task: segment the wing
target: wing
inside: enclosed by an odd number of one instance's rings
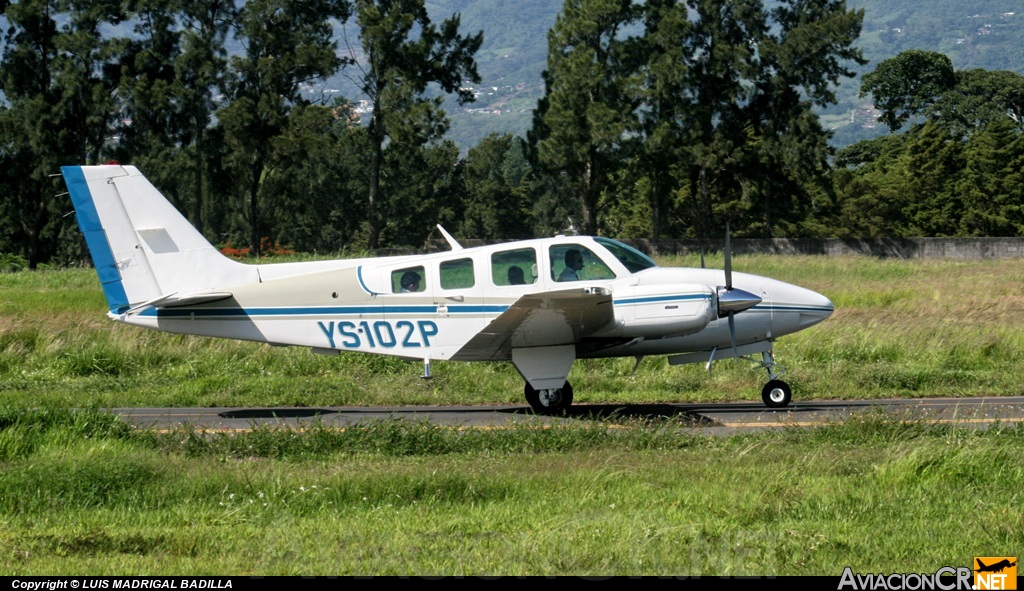
[[[524,295],[465,344],[451,359],[469,361],[510,360],[512,348],[564,345],[578,343],[581,339],[594,333],[613,321],[614,316],[611,293],[602,288],[579,288]]]

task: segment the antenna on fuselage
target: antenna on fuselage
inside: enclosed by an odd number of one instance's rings
[[[451,235],[439,224],[437,224],[437,228],[446,240],[450,246],[453,251],[458,251],[463,249],[462,245],[458,243],[456,239]]]

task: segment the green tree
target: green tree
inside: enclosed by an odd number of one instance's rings
[[[273,209],[269,214],[280,223],[272,237],[278,242],[304,252],[340,252],[352,245],[363,221],[363,204],[366,186],[364,172],[368,162],[368,140],[365,127],[359,125],[349,104],[342,101],[332,106],[312,105],[292,108],[284,132],[273,140],[274,159],[292,164],[278,173],[268,175],[266,192],[280,196],[272,203]]]
[[[888,151],[886,158],[905,161],[905,188],[908,194],[904,209],[904,234],[921,236],[988,235],[1016,235],[1024,229],[1020,204],[1024,196],[1011,179],[1018,179],[1020,160],[1019,148],[1024,127],[1024,77],[1012,72],[976,70],[954,71],[945,56],[929,52],[907,51],[883,63],[866,78],[862,93],[870,93],[883,111],[882,118],[894,132],[914,117],[922,120],[901,136],[899,152]],[[857,169],[850,172],[859,184],[877,175],[872,163],[883,159],[876,149],[883,139],[859,143],[840,153],[840,163]]]
[[[957,191],[964,204],[964,213],[959,222],[959,233],[963,235],[984,236],[1018,236],[1024,228],[1024,188],[1014,181],[1019,180],[1019,169],[1013,169],[1020,158],[1021,134],[1009,118],[1002,117],[992,122],[983,131],[973,134],[964,146],[964,165],[958,176]]]
[[[899,130],[909,119],[923,115],[928,107],[936,103],[943,94],[953,89],[958,82],[950,59],[941,53],[918,50],[908,50],[881,62],[876,69],[862,77],[860,97],[870,95],[875,105],[881,112],[880,120],[886,124],[892,132]]]
[[[301,85],[333,75],[344,63],[337,55],[333,35],[332,19],[344,20],[348,16],[349,4],[342,0],[251,0],[242,8],[235,34],[243,46],[243,53],[232,57],[226,83],[230,102],[217,112],[228,149],[226,165],[238,189],[236,193],[243,205],[239,208],[241,224],[245,229],[251,256],[259,256],[262,237],[273,233],[264,215],[265,201],[273,197],[264,188],[267,175],[281,172],[274,168],[289,166],[289,162],[274,159],[273,140],[284,132],[292,106],[311,103],[301,92]]]
[[[128,4],[134,24],[134,35],[125,41],[121,61],[120,83],[117,92],[121,108],[114,126],[120,139],[111,153],[120,162],[130,162],[140,167],[173,203],[183,210],[182,189],[188,185],[182,174],[183,170],[180,150],[182,114],[182,87],[175,72],[175,61],[180,53],[180,32],[175,22],[180,9],[178,1],[152,0],[136,0]]]
[[[388,185],[389,193],[387,222],[382,229],[381,235],[390,244],[421,246],[429,235],[436,232],[436,224],[451,226],[459,217],[458,204],[464,201],[464,186],[458,148],[450,139],[423,146],[408,147],[397,142],[385,152],[385,167],[393,176]]]
[[[645,188],[646,208],[636,204],[627,207],[627,217],[640,217],[650,222],[648,236],[659,238],[664,235],[671,214],[672,204],[682,181],[679,169],[688,139],[684,125],[689,105],[684,99],[688,95],[687,79],[694,57],[687,49],[686,43],[692,34],[693,25],[688,18],[686,3],[682,0],[649,0],[643,14],[644,30],[642,50],[644,54],[643,83],[639,88],[640,98],[645,107],[638,112],[642,143],[638,154],[632,160],[638,171],[638,186]],[[623,220],[619,235],[634,234],[649,226]],[[625,230],[632,225],[634,230]]]
[[[183,28],[180,43],[181,50],[174,63],[177,95],[180,102],[180,140],[186,156],[191,158],[192,204],[190,219],[201,233],[206,229],[205,211],[208,197],[211,192],[209,179],[217,177],[210,169],[210,160],[216,158],[217,142],[211,142],[209,130],[216,107],[214,100],[215,92],[224,87],[223,73],[226,69],[227,59],[225,40],[237,19],[238,11],[234,0],[177,0],[181,7],[178,14]]]
[[[1019,131],[1024,131],[1024,76],[1013,72],[975,69],[956,71],[957,86],[943,94],[926,114],[928,118],[944,126],[956,137],[966,138],[976,131],[984,130],[995,122],[1007,121]]]
[[[908,235],[908,216],[912,198],[908,185],[909,177],[905,153],[906,134],[879,137],[863,141],[843,149],[836,154],[835,161],[837,168],[833,176],[836,196],[831,233],[836,236],[846,238],[875,237],[900,237]]]
[[[910,236],[958,236],[959,222],[964,212],[963,203],[956,191],[957,176],[962,167],[962,143],[945,129],[928,121],[911,134],[907,141],[905,150],[907,186],[910,201],[907,206],[908,232]]]
[[[755,49],[766,34],[767,17],[760,0],[690,0],[693,26],[684,42],[684,51],[691,59],[690,67],[685,69],[684,97],[687,102],[684,118],[684,149],[680,173],[686,188],[683,211],[685,223],[696,231],[696,236],[703,240],[724,230],[724,223],[716,222],[742,195],[744,162],[748,155],[751,130],[744,108],[757,69]]]
[[[862,80],[861,96],[871,95],[876,105],[882,112],[880,119],[894,132],[902,128],[907,121],[915,117],[932,121],[950,131],[954,136],[964,138],[1000,119],[1009,119],[1020,128],[1024,128],[1024,76],[1010,71],[991,71],[980,69],[954,71],[949,58],[942,54],[911,49],[882,62],[876,70],[865,75]]]
[[[387,204],[393,193],[403,190],[400,185],[383,183],[383,178],[396,178],[398,171],[388,167],[389,163],[402,164],[401,160],[386,157],[385,151],[397,146],[406,151],[436,142],[447,131],[448,123],[440,108],[441,97],[429,98],[425,96],[428,85],[434,85],[445,93],[456,93],[459,104],[473,101],[473,93],[464,83],[479,83],[475,55],[483,40],[482,32],[467,37],[459,32],[461,18],[457,13],[436,26],[429,18],[423,0],[356,0],[355,5],[360,41],[365,58],[359,61],[358,85],[373,105],[369,124],[370,156],[366,240],[370,248],[378,247],[382,230],[390,218],[382,220],[382,214],[395,210]]]
[[[2,184],[6,194],[0,196],[4,217],[17,221],[17,241],[31,268],[58,255],[75,256],[79,251],[73,239],[65,241],[72,249],[60,253],[61,238],[72,233],[73,220],[64,217],[67,207],[66,197],[54,197],[64,191],[60,181],[51,177],[61,165],[98,162],[107,147],[116,110],[114,90],[117,86],[120,39],[100,36],[102,26],[120,23],[119,3],[101,1],[68,3],[51,0],[28,0],[6,4],[4,14],[9,25],[3,37],[3,56],[0,62],[0,89],[10,106],[0,114],[0,127],[5,137],[7,165],[0,173],[6,177]]]
[[[798,231],[798,222],[807,216],[815,195],[827,189],[828,136],[810,109],[831,104],[836,100],[833,89],[841,78],[854,75],[846,65],[864,62],[855,44],[863,18],[863,10],[849,10],[843,0],[791,0],[775,3],[769,11],[760,0],[691,0],[693,28],[687,42],[687,54],[693,56],[684,87],[687,91],[685,176],[688,182],[688,208],[702,239],[723,230],[722,218],[732,220],[738,235],[769,235]]]
[[[476,146],[470,149],[463,163],[464,180],[466,185],[461,224],[458,231],[462,236],[497,239],[514,239],[532,237],[532,232],[530,220],[532,203],[526,186],[530,172],[529,164],[525,157],[522,139],[510,134],[495,134],[486,137]]]
[[[618,197],[609,183],[622,165],[625,152],[624,138],[637,127],[635,110],[640,104],[634,87],[639,81],[639,58],[636,40],[625,36],[623,30],[638,22],[641,7],[630,0],[565,0],[562,11],[548,35],[549,54],[544,78],[546,91],[534,112],[534,122],[530,137],[540,169],[551,184],[562,185],[572,200],[572,215],[583,234],[596,234],[601,227],[602,199]]]
[[[813,106],[824,107],[836,103],[834,90],[841,78],[854,76],[847,64],[865,62],[854,44],[860,32],[864,12],[847,10],[844,0],[790,0],[770,9],[771,26],[766,27],[756,45],[756,60],[748,105],[746,110],[755,141],[745,176],[748,181],[745,193],[756,215],[756,227],[762,228],[763,236],[798,232],[798,222],[807,218],[814,206],[814,196],[828,190],[831,151],[827,143],[828,135],[812,110]]]

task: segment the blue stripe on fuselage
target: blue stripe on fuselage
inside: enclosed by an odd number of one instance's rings
[[[362,265],[357,268],[357,278],[361,288],[369,295],[375,295],[366,285],[363,279],[362,274]]]
[[[834,307],[820,307],[808,306],[788,305],[777,304],[773,305],[759,305],[753,306],[750,310],[770,312],[834,312]]]
[[[711,298],[710,294],[701,293],[696,294],[684,294],[665,296],[656,296],[629,298],[625,298],[614,301],[614,305],[633,305],[677,301],[700,300],[706,300]]]
[[[77,222],[84,236],[111,312],[122,313],[129,308],[129,302],[121,280],[120,274],[81,167],[75,166],[66,166],[61,168],[76,214]]]
[[[174,308],[164,309],[148,308],[138,315],[146,317],[173,318],[194,317],[246,317],[300,316],[365,315],[426,314],[437,314],[437,305],[370,305],[366,306],[293,307],[211,308]],[[508,305],[462,305],[448,307],[448,314],[501,313],[507,309]]]

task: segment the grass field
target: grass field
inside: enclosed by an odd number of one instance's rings
[[[521,379],[506,365],[437,363],[434,381],[419,380],[419,365],[355,354],[329,358],[294,349],[167,335],[111,323],[92,270],[0,274],[0,575],[101,574],[760,575],[839,575],[846,565],[858,572],[934,572],[942,566],[969,566],[974,555],[1016,555],[1024,545],[1024,517],[1019,510],[1024,481],[1024,429],[998,426],[985,431],[892,422],[871,414],[841,425],[714,438],[695,434],[669,421],[628,421],[614,429],[593,420],[551,429],[453,430],[422,423],[387,421],[339,431],[316,427],[303,432],[265,429],[239,435],[140,432],[95,409],[104,406],[218,405],[466,404],[521,401]],[[836,303],[837,313],[823,324],[779,342],[776,352],[798,399],[1021,394],[1022,274],[1018,261],[912,261],[814,257],[735,257],[735,269],[780,278],[824,293]],[[722,362],[710,376],[699,366],[670,368],[662,360],[648,359],[632,374],[632,360],[578,362],[571,376],[579,401],[622,402],[757,400],[764,370]]]
[[[693,436],[664,425],[641,424],[614,430],[586,423],[571,428],[460,432],[424,424],[383,422],[343,431],[315,429],[302,433],[264,429],[241,435],[136,432],[100,413],[16,412],[0,422],[0,570],[5,574],[249,574],[614,575],[839,575],[846,565],[858,572],[934,572],[943,565],[969,566],[974,555],[1013,555],[1024,545],[1024,519],[1018,509],[1024,477],[1024,430],[997,428],[984,432],[899,424],[866,417],[841,426],[719,438]]]

